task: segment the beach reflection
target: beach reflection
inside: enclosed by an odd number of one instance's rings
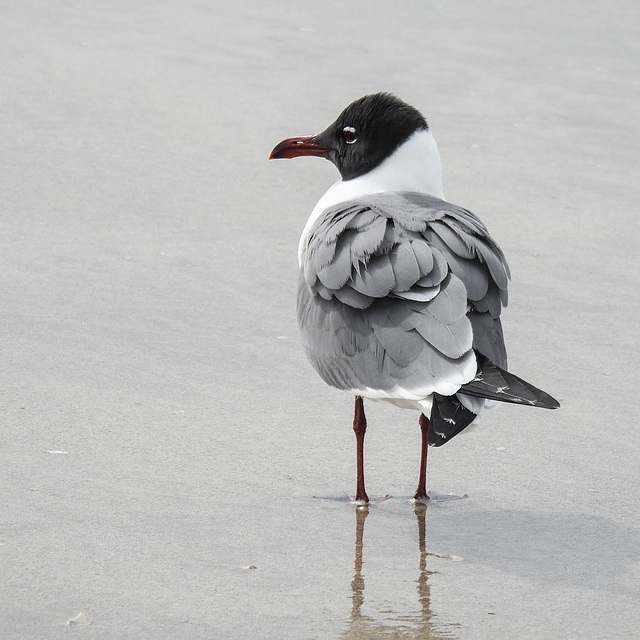
[[[369,506],[358,506],[355,510],[356,522],[354,576],[351,583],[352,595],[352,606],[347,628],[338,636],[340,640],[374,640],[378,639],[415,640],[450,640],[458,637],[456,632],[460,626],[456,624],[439,622],[431,609],[431,597],[429,579],[430,573],[427,569],[426,532],[426,519],[427,507],[423,504],[415,504],[414,509],[418,527],[418,575],[417,579],[415,613],[394,616],[393,610],[375,615],[362,613],[365,602],[365,578],[363,552],[363,543],[365,522],[369,514]]]

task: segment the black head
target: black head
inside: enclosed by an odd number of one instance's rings
[[[380,93],[362,97],[351,104],[343,111],[334,123],[321,133],[315,136],[291,138],[280,143],[272,152],[271,158],[288,158],[303,155],[323,156],[335,164],[344,180],[350,180],[366,173],[373,169],[389,156],[416,131],[429,128],[421,112],[389,93]]]

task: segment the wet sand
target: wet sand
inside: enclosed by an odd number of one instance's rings
[[[639,7],[629,0],[598,3],[563,2],[403,3],[400,13],[387,2],[249,3],[218,7],[204,2],[13,2],[0,10],[0,157],[1,249],[0,484],[0,637],[8,639],[419,638],[574,640],[636,637],[640,623],[639,431],[637,427],[639,182]],[[296,247],[307,213],[337,175],[332,164],[314,158],[268,163],[269,150],[284,137],[321,131],[352,99],[381,90],[392,91],[425,112],[441,149],[447,199],[472,210],[484,220],[507,255],[514,276],[504,320],[511,370],[559,398],[563,409],[553,412],[506,406],[486,416],[483,426],[430,453],[429,487],[440,493],[469,494],[468,498],[415,508],[409,500],[417,480],[420,433],[415,413],[369,403],[366,460],[368,494],[393,497],[361,511],[341,498],[356,488],[351,398],[325,386],[304,359],[295,325]]]

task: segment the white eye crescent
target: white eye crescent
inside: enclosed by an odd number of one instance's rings
[[[354,144],[357,140],[357,136],[356,129],[351,126],[345,126],[343,129],[343,134],[346,144]]]

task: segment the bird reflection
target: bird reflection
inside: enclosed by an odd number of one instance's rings
[[[416,502],[414,509],[418,525],[419,557],[419,572],[417,582],[417,598],[420,611],[408,616],[404,614],[394,620],[391,612],[385,612],[383,620],[362,613],[362,608],[365,601],[365,582],[363,574],[363,541],[365,521],[369,514],[369,506],[357,506],[355,511],[356,519],[356,534],[354,576],[351,583],[352,593],[352,609],[347,629],[340,634],[339,638],[345,640],[450,640],[456,638],[455,630],[459,628],[458,624],[439,623],[431,610],[431,594],[428,580],[432,572],[427,571],[426,530],[426,517],[427,505]]]

